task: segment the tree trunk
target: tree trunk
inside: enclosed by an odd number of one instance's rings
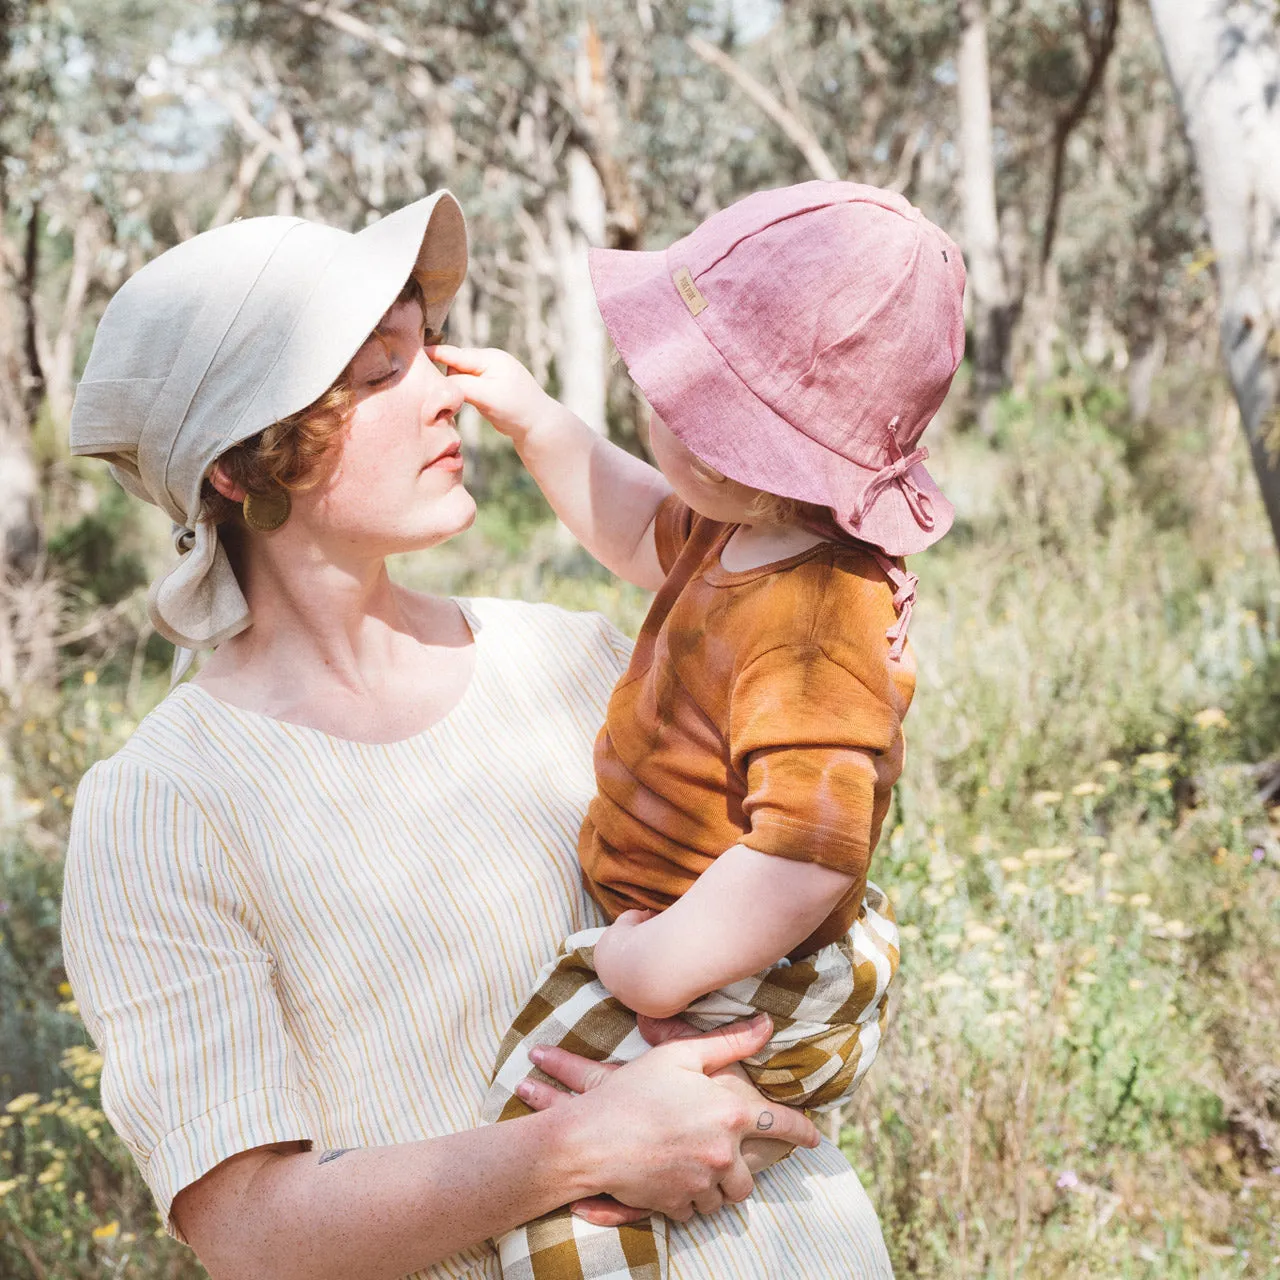
[[[1276,0],[1150,0],[1157,32],[1198,170],[1220,289],[1220,333],[1222,346],[1273,533],[1280,548],[1280,163],[1280,17]]]
[[[957,66],[957,80],[962,166],[962,199],[965,248],[972,302],[974,394],[981,427],[989,431],[992,398],[1008,384],[1012,312],[1000,245],[996,195],[985,0],[959,0],[961,32]]]
[[[594,299],[586,254],[590,245],[602,245],[605,233],[605,199],[598,173],[584,150],[571,146],[567,152],[568,191],[552,193],[547,202],[550,250],[555,260],[558,322],[557,369],[561,401],[596,431],[606,431],[606,332]]]

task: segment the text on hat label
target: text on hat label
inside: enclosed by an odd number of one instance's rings
[[[707,301],[697,288],[689,268],[685,267],[674,273],[672,278],[676,287],[692,316],[696,317],[708,306]]]

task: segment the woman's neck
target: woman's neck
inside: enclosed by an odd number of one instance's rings
[[[241,560],[240,574],[253,625],[220,645],[195,679],[210,692],[235,705],[351,738],[386,741],[428,727],[459,701],[473,666],[472,635],[454,602],[407,591],[392,584],[383,559],[340,565],[315,555],[298,555],[296,547],[273,555],[255,548]]]

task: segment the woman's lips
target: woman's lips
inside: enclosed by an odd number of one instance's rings
[[[460,444],[455,444],[425,466],[423,470],[461,471],[464,466],[464,460],[461,451]]]

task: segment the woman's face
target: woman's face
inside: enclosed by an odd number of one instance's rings
[[[354,358],[349,372],[357,401],[336,462],[324,482],[295,495],[291,523],[299,520],[338,555],[381,556],[435,545],[468,528],[475,518],[475,503],[463,484],[463,462],[454,417],[464,400],[453,383],[428,360],[423,347],[424,325],[421,310],[416,301],[395,304]]]

